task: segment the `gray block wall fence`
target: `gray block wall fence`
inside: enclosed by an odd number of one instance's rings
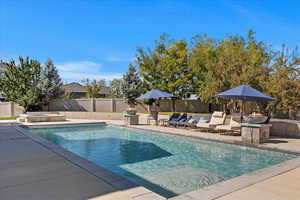
[[[0,117],[5,117],[18,116],[18,115],[23,113],[24,111],[23,107],[20,106],[10,102],[0,102]]]
[[[59,99],[52,101],[49,105],[44,107],[43,110],[45,113],[50,112],[55,112],[66,115],[70,119],[97,119],[118,120],[122,119],[122,112],[126,110],[128,106],[122,99],[108,98],[98,98],[96,99]],[[271,133],[272,136],[292,137],[300,138],[300,122],[298,117],[298,120],[276,119],[272,118],[270,123],[272,124]],[[209,113],[209,106],[206,104],[198,100],[176,100],[175,105],[177,112],[202,113]],[[18,116],[24,112],[22,107],[10,102],[0,102],[0,117]],[[169,100],[160,100],[160,112],[172,112],[172,102]],[[137,112],[142,113],[147,112],[149,106],[145,105],[137,105]],[[140,114],[141,118],[147,115]],[[216,107],[211,109],[216,110]],[[300,111],[297,115],[300,116]]]
[[[61,99],[53,100],[48,106],[44,107],[43,111],[77,111],[98,112],[122,112],[126,110],[128,106],[122,99],[112,98],[97,98],[95,99]],[[176,100],[175,103],[176,112],[206,113],[210,112],[208,104],[203,103],[198,100]],[[164,112],[172,112],[172,100],[161,100],[160,102],[159,111]],[[148,112],[148,106],[143,104],[138,104],[136,108],[138,112]]]

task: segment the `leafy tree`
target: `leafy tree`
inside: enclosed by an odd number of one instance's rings
[[[84,85],[87,91],[86,96],[88,98],[94,98],[98,97],[99,93],[101,90],[105,85],[105,80],[99,80],[101,81],[93,80],[86,79],[81,82],[84,84]]]
[[[249,30],[247,37],[240,36],[228,35],[224,39],[218,40],[211,38],[206,35],[193,37],[189,46],[185,40],[169,40],[166,35],[162,35],[159,41],[156,41],[154,49],[138,48],[134,65],[138,68],[143,81],[143,86],[148,90],[158,88],[172,93],[181,98],[189,97],[190,94],[197,94],[203,102],[216,102],[227,103],[229,101],[213,98],[215,94],[243,84],[249,85],[261,91],[266,92],[279,100],[269,105],[275,110],[282,112],[284,111],[289,113],[291,117],[299,108],[300,102],[299,71],[300,59],[295,49],[291,54],[285,47],[281,52],[275,52],[271,50],[270,46],[261,41],[257,41],[253,31]],[[258,104],[261,110],[267,105],[262,104]]]
[[[290,118],[295,118],[295,115],[298,110],[300,106],[300,71],[299,67],[300,63],[299,61],[297,48],[291,52],[283,44],[282,50],[276,54],[274,62],[272,66],[272,70],[268,84],[268,92],[278,100],[270,105],[274,112],[287,112]]]
[[[16,64],[14,60],[7,63],[7,68],[4,75],[0,80],[0,86],[4,96],[5,96],[6,100],[13,102],[20,105],[24,107],[25,111],[34,111],[40,109],[41,102],[40,101],[40,96],[41,92],[39,87],[36,86],[39,85],[41,72],[42,69],[40,63],[36,60],[32,60],[27,57],[25,59],[19,56],[19,64]]]
[[[250,30],[246,39],[240,36],[230,36],[220,41],[214,40],[205,36],[203,37],[199,36],[194,39],[194,46],[191,57],[190,63],[191,68],[196,76],[196,81],[199,86],[198,91],[199,91],[199,95],[203,101],[210,102],[214,99],[211,98],[217,93],[243,84],[249,85],[261,91],[265,91],[265,86],[268,79],[269,70],[268,66],[271,60],[272,55],[268,49],[268,47],[265,43],[256,41],[254,37],[254,32]]]
[[[123,80],[122,89],[123,97],[126,103],[132,106],[137,104],[136,98],[140,96],[143,92],[141,83],[142,83],[137,71],[135,67],[131,65],[130,64],[128,70],[123,76]]]
[[[189,52],[186,41],[184,40],[176,41],[168,40],[166,35],[161,35],[160,40],[155,42],[155,47],[153,51],[149,49],[145,50],[141,48],[138,49],[138,54],[136,60],[136,65],[139,69],[144,82],[143,83],[148,90],[158,88],[168,92],[172,93],[181,98],[185,98],[190,96],[194,91],[193,76],[192,72],[188,66]]]
[[[42,70],[41,74],[41,78],[38,87],[39,87],[41,92],[40,96],[40,100],[42,104],[47,105],[53,99],[60,97],[63,93],[62,89],[61,91],[62,81],[60,77],[56,68],[51,60],[48,60],[45,65],[45,66]]]
[[[123,97],[123,93],[122,89],[123,85],[123,80],[121,79],[113,79],[110,84],[110,96],[113,97],[117,98],[121,98]]]
[[[209,73],[210,67],[209,69],[210,65],[214,62],[217,62],[216,50],[216,46],[218,45],[217,41],[205,35],[203,36],[198,35],[192,38],[192,48],[191,55],[189,61],[189,66],[193,73],[194,74],[193,79],[194,79],[194,83],[197,87],[194,88],[195,93],[199,94],[206,85],[207,74]],[[208,100],[209,99],[204,97],[204,99]]]

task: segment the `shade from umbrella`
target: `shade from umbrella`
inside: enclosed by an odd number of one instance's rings
[[[165,98],[169,98],[176,97],[173,94],[162,91],[158,89],[154,89],[142,95],[138,98],[136,99],[154,99]]]
[[[264,94],[257,90],[249,86],[245,85],[242,85],[235,88],[233,88],[215,95],[215,97],[221,98],[229,100],[233,100],[252,101],[276,101],[276,99]]]

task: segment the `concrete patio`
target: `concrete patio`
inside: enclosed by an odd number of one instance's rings
[[[246,188],[240,190],[230,194],[229,194],[217,199],[220,200],[254,200],[252,199],[261,200],[294,200],[299,199],[300,195],[300,185],[299,187],[300,179],[300,168],[298,168],[288,172],[266,180]]]
[[[0,126],[0,200],[7,200],[17,199],[28,200],[50,200],[57,199],[64,200],[103,199],[130,200],[165,199],[142,187],[137,186],[107,171],[97,167],[75,155],[70,153],[64,157],[44,146],[40,143],[25,135],[20,132],[13,126]],[[88,169],[82,167],[83,165],[88,166]],[[102,174],[98,177],[96,172]],[[88,170],[95,170],[94,173]]]

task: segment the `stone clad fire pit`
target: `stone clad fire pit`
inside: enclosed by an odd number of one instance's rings
[[[126,110],[123,115],[124,119],[124,124],[127,125],[138,125],[139,123],[139,115],[136,115],[136,110]]]

